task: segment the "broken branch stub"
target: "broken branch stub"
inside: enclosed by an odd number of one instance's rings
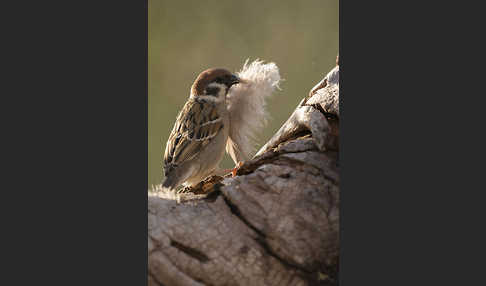
[[[326,143],[331,144],[327,138],[329,133],[336,133],[338,129],[337,124],[332,124],[336,126],[330,126],[326,116],[335,121],[339,116],[339,65],[332,70],[322,80],[311,89],[309,96],[303,99],[290,117],[269,141],[257,152],[256,157],[269,149],[274,147],[281,143],[286,141],[305,131],[311,132],[319,150],[324,151]],[[336,144],[332,144],[336,148]]]

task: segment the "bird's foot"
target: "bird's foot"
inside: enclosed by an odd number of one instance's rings
[[[237,173],[237,172],[239,169],[243,164],[242,160],[241,162],[240,160],[236,165],[231,171],[232,177],[235,177]]]
[[[179,194],[190,193],[192,189],[190,186],[187,186],[183,187],[184,188],[178,190],[177,193]]]
[[[223,171],[226,175],[227,174],[231,173],[232,177],[235,177],[237,173],[237,172],[242,165],[244,164],[242,163],[244,162],[240,161],[235,165],[235,167],[231,169],[223,169]]]

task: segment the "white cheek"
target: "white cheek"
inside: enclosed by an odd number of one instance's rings
[[[226,87],[223,87],[222,89],[221,87],[218,93],[218,98],[223,99],[225,97],[226,93]]]

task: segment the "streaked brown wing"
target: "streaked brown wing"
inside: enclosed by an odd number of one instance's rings
[[[210,143],[211,139],[215,137],[223,126],[222,120],[218,113],[214,102],[197,99],[190,99],[185,105],[180,113],[167,142],[164,158],[164,164],[167,165],[171,164],[178,165],[195,157],[198,153],[200,149]]]

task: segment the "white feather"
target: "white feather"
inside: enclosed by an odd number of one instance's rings
[[[230,155],[235,163],[247,160],[251,158],[256,149],[255,146],[258,133],[266,126],[269,116],[266,110],[266,98],[272,95],[276,88],[279,88],[280,77],[277,65],[273,62],[265,64],[258,59],[249,64],[248,58],[244,64],[243,68],[236,74],[248,83],[233,86],[227,96],[227,104],[230,117],[230,123],[229,138],[226,146],[226,150]]]
[[[179,202],[180,200],[180,194],[177,193],[173,190],[166,188],[163,187],[162,184],[161,184],[154,186],[152,184],[152,189],[149,189],[149,196],[157,197],[168,200],[175,200]]]

